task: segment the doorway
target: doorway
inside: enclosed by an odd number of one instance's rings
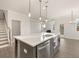
[[[60,34],[63,35],[64,35],[64,24],[60,24]]]
[[[20,35],[21,35],[21,22],[17,20],[12,20],[12,34],[13,36]]]

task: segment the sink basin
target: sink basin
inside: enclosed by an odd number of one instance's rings
[[[51,35],[45,35],[45,37],[49,37],[53,35]]]
[[[45,39],[45,37],[50,37],[51,36],[56,37],[58,35],[54,33],[42,33],[42,35]]]

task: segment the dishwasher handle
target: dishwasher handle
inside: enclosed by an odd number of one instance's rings
[[[50,46],[50,42],[46,42],[43,46],[43,43],[42,46],[38,46],[38,50],[40,50],[48,46]]]

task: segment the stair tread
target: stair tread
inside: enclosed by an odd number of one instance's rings
[[[8,35],[5,33],[0,33],[0,35]]]
[[[0,25],[4,25],[4,21],[2,24],[0,21]]]
[[[5,29],[5,27],[0,27],[0,29]]]
[[[8,41],[2,41],[1,40],[0,45],[8,44]]]
[[[6,30],[5,27],[0,27],[0,30]]]
[[[3,38],[7,38],[9,36],[5,35],[1,35],[0,38],[0,39]]]
[[[4,23],[0,23],[0,26],[5,26],[5,24]]]
[[[4,28],[5,26],[6,25],[0,24],[0,28]]]
[[[5,28],[5,26],[0,26],[0,30],[1,29]]]
[[[0,34],[5,34],[7,32],[1,32]]]
[[[0,32],[5,31],[7,31],[3,29],[2,31],[0,28]]]
[[[1,45],[0,48],[4,48],[9,46],[9,44],[4,44],[6,45]]]
[[[3,29],[5,30],[5,27],[0,27],[0,30],[4,30]]]
[[[0,40],[3,39],[9,39],[7,38],[0,38]]]
[[[0,29],[4,29],[6,27],[4,26],[0,26]]]
[[[0,37],[7,37],[7,35],[0,35]]]
[[[4,24],[0,24],[0,28],[2,28],[6,26]]]
[[[0,31],[0,33],[6,33],[6,31]]]
[[[0,30],[0,32],[7,32],[4,30]]]
[[[1,20],[0,18],[0,21],[4,21],[3,17]]]
[[[7,38],[4,38],[0,39],[0,41],[5,41],[9,39]]]
[[[4,21],[5,20],[0,20],[0,21]]]
[[[5,25],[0,23],[0,26],[5,26]]]
[[[5,33],[2,34],[1,32],[0,37],[5,36],[7,36],[7,34]],[[4,34],[6,35],[3,35]]]
[[[5,30],[5,28],[0,28],[0,32],[2,30]]]

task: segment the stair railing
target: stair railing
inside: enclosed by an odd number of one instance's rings
[[[11,39],[11,35],[10,28],[9,29],[8,25],[5,13],[3,12],[4,19],[6,32],[7,32],[9,45],[12,45]]]

